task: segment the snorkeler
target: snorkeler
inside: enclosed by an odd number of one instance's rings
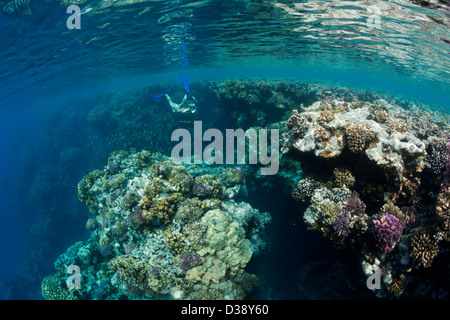
[[[189,89],[188,83],[188,79],[186,76],[182,76],[184,84],[185,94],[182,101],[178,104],[172,101],[171,97],[165,92],[157,96],[154,96],[153,99],[158,102],[161,101],[163,95],[165,96],[173,112],[187,114],[195,114],[197,111],[197,101],[195,97],[193,97]]]
[[[180,104],[174,103],[170,97],[167,93],[164,93],[165,96],[173,112],[186,113],[196,113],[197,109],[197,100],[188,92],[186,92],[182,101]]]

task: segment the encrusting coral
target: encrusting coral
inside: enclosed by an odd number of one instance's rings
[[[248,263],[265,245],[262,236],[265,226],[271,219],[269,214],[260,212],[244,202],[236,202],[239,192],[228,192],[229,188],[239,191],[244,181],[242,173],[231,168],[184,166],[160,154],[151,154],[146,151],[130,152],[114,152],[110,157],[108,166],[103,171],[97,170],[83,178],[79,184],[79,199],[88,205],[95,218],[88,219],[87,228],[92,232],[90,238],[71,247],[55,262],[56,274],[45,279],[42,284],[42,291],[45,298],[69,299],[73,298],[90,299],[195,299],[204,298],[227,299],[243,299],[257,284],[256,276],[248,274],[245,270]],[[67,266],[74,263],[80,267],[82,282],[76,296],[62,284]],[[207,192],[200,192],[196,183],[207,186]],[[115,194],[111,200],[111,189]]]

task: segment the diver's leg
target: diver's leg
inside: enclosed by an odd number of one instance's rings
[[[173,112],[178,112],[178,111],[180,107],[181,106],[173,102],[168,94],[165,94],[165,96]]]

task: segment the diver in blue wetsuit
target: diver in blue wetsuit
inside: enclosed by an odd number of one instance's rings
[[[155,101],[159,102],[164,94],[173,112],[191,115],[197,114],[197,101],[195,97],[193,97],[189,89],[188,82],[188,78],[185,76],[182,77],[184,84],[185,94],[180,104],[178,104],[172,101],[171,97],[165,92],[157,96],[153,97]]]

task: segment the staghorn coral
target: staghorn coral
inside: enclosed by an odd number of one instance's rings
[[[434,258],[439,254],[439,249],[438,242],[434,239],[426,232],[418,232],[412,237],[410,247],[410,254],[417,262],[417,263],[425,268],[430,268]]]
[[[393,248],[400,237],[403,231],[404,223],[395,216],[387,212],[382,214],[378,219],[373,221],[376,232],[377,239],[379,248],[385,253],[389,253]]]

